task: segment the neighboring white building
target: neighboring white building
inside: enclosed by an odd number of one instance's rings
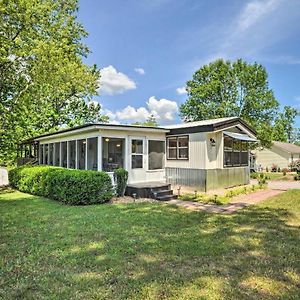
[[[52,165],[77,169],[87,169],[107,172],[112,175],[114,169],[122,167],[129,171],[129,184],[137,183],[166,182],[176,185],[191,186],[204,191],[221,187],[227,187],[249,183],[249,159],[248,142],[256,141],[256,134],[254,130],[239,118],[222,118],[162,127],[153,127],[129,125],[97,124],[88,124],[39,136],[23,143],[22,157],[34,156],[30,145],[35,144],[39,164]]]
[[[289,143],[274,141],[270,149],[264,148],[260,148],[252,152],[255,156],[255,161],[256,167],[261,167],[265,170],[267,168],[271,169],[272,165],[275,165],[280,168],[288,168],[291,162],[300,159],[300,146]]]

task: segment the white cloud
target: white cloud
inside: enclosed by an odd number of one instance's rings
[[[136,83],[126,75],[122,73],[117,71],[114,67],[110,65],[110,66],[103,68],[100,73],[101,74],[99,82],[100,84],[100,93],[104,94],[109,95],[121,94],[127,90],[136,89]]]
[[[220,21],[217,27],[210,28],[205,31],[205,35],[201,30],[198,40],[206,43],[206,50],[210,55],[203,55],[195,59],[188,64],[188,69],[194,71],[204,64],[207,64],[217,58],[234,60],[238,58],[242,58],[250,62],[256,61],[260,63],[288,64],[292,65],[299,64],[300,60],[299,57],[279,52],[280,47],[275,47],[286,39],[293,36],[298,29],[295,25],[300,16],[300,2],[296,0],[288,1],[288,6],[284,0],[251,0],[242,2],[241,7],[237,14],[231,17],[231,20],[225,24]],[[210,34],[213,30],[214,34]]]
[[[158,100],[153,96],[151,97],[150,97],[147,103],[148,107],[148,109],[152,115],[158,119],[156,120],[163,122],[173,121],[178,111],[178,106],[176,102],[167,99],[161,98],[163,99]]]
[[[280,0],[270,0],[264,1],[260,0],[262,1],[252,1],[248,2],[242,11],[238,19],[238,27],[237,29],[242,31],[246,30],[257,23],[259,20],[269,13],[276,9],[278,5],[280,2]]]
[[[120,111],[118,111],[117,110],[116,115],[119,120],[128,121],[145,121],[150,115],[149,111],[144,107],[141,107],[137,109],[131,106],[128,106],[126,107]]]
[[[125,123],[141,122],[146,121],[152,114],[160,124],[168,123],[174,120],[178,112],[178,104],[174,101],[162,98],[158,100],[153,96],[148,99],[146,103],[146,107],[135,108],[129,105],[122,109],[115,112],[111,111],[112,110],[103,109],[103,113],[109,117],[110,123],[114,124]]]
[[[135,68],[134,71],[141,75],[144,75],[145,74],[145,70],[142,68]]]
[[[186,87],[184,86],[182,87],[180,87],[176,89],[177,94],[182,95],[183,94],[187,94]]]

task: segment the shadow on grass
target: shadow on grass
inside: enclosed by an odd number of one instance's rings
[[[284,209],[253,207],[232,215],[218,215],[201,212],[193,212],[169,205],[157,204],[105,205],[75,207],[62,205],[56,202],[20,193],[0,195],[1,221],[1,256],[3,260],[2,275],[0,281],[3,298],[37,298],[49,296],[54,298],[145,299],[177,298],[184,299],[276,299],[297,299],[300,290],[299,281],[300,277],[299,250],[300,239],[299,228],[290,226],[286,222],[290,216],[289,211]]]

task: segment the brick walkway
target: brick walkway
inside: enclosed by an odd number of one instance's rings
[[[192,210],[196,211],[200,211],[200,210],[212,213],[218,213],[229,214],[237,211],[243,208],[260,202],[266,199],[282,193],[285,191],[283,190],[274,190],[268,189],[266,190],[261,190],[247,195],[243,195],[239,196],[232,200],[229,204],[221,205],[208,204],[197,202],[185,201],[174,199],[167,202],[169,204],[174,204],[181,207]]]

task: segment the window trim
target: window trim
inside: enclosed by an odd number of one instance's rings
[[[167,160],[189,160],[189,135],[177,135],[175,136],[167,136],[166,141],[166,156]],[[183,147],[179,147],[179,139],[181,138],[187,138],[187,146]],[[179,150],[182,149],[187,149],[187,157],[185,158],[180,158],[179,155]],[[169,155],[169,149],[176,149],[176,158],[170,158]],[[176,139],[176,147],[169,147],[169,139]]]
[[[130,160],[131,160],[130,165],[131,169],[134,170],[139,170],[144,169],[144,160],[145,144],[145,140],[141,138],[135,137],[131,139],[130,147],[131,151]],[[142,141],[142,149],[141,153],[133,152],[132,151],[133,141]],[[140,167],[133,167],[132,163],[133,161],[133,156],[141,156],[142,158],[142,166]]]

